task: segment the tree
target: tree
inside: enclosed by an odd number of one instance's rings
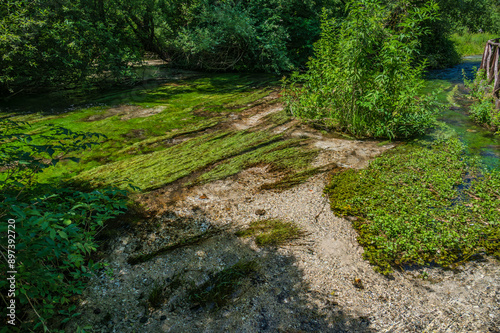
[[[84,82],[112,78],[121,78],[132,74],[127,63],[140,60],[141,54],[138,45],[124,27],[108,19],[111,14],[106,12],[102,5],[102,1],[84,0],[73,1],[67,0],[35,0],[31,1],[15,0],[4,2],[0,6],[0,47],[0,94],[9,94],[38,89],[42,87],[76,85],[81,86]]]
[[[425,61],[417,65],[417,51],[420,45],[419,37],[429,32],[424,22],[435,20],[438,9],[436,3],[429,1],[419,6],[409,1],[401,1],[388,6],[374,0],[355,0],[348,4],[348,17],[341,22],[324,17],[321,38],[315,46],[315,56],[309,63],[309,70],[304,74],[296,73],[285,87],[286,109],[297,117],[328,121],[330,125],[359,137],[385,137],[389,138],[408,137],[422,133],[433,121],[429,98],[418,97],[420,89],[424,83],[421,76],[425,66]]]

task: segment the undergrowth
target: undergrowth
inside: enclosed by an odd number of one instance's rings
[[[396,148],[373,161],[366,170],[350,170],[334,175],[330,184],[325,190],[330,198],[332,211],[340,215],[348,215],[360,217],[353,224],[359,233],[359,242],[365,249],[364,256],[382,273],[390,273],[393,266],[435,263],[446,267],[453,266],[481,254],[500,255],[500,171],[483,171],[475,160],[463,154],[464,148],[457,137],[445,137],[432,141],[417,141]]]
[[[495,108],[495,98],[493,94],[493,83],[488,84],[485,70],[476,70],[473,81],[466,78],[464,72],[464,84],[469,90],[469,98],[475,102],[470,106],[469,111],[470,117],[477,123],[488,128],[490,130],[500,134],[500,110]]]

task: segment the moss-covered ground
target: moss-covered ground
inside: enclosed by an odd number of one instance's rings
[[[330,198],[332,210],[337,214],[359,217],[353,224],[359,233],[359,243],[365,247],[364,256],[382,272],[387,273],[392,271],[391,266],[401,266],[407,264],[423,264],[436,263],[443,266],[452,266],[480,254],[492,254],[500,257],[500,174],[497,170],[487,171],[473,158],[464,154],[464,148],[455,133],[444,126],[425,139],[418,140],[399,146],[373,161],[366,170],[350,170],[334,175],[326,191]]]
[[[290,139],[262,128],[240,131],[231,128],[228,117],[263,102],[262,98],[275,91],[278,84],[277,77],[265,75],[219,74],[146,86],[108,94],[97,99],[92,107],[73,108],[62,113],[40,112],[24,114],[15,119],[30,122],[30,130],[34,133],[43,133],[53,125],[67,128],[73,131],[96,132],[106,136],[99,145],[78,154],[79,163],[66,161],[48,169],[41,175],[40,182],[51,182],[72,178],[77,181],[95,186],[114,185],[124,188],[131,184],[144,192],[161,187],[186,176],[197,174],[189,183],[206,182],[227,177],[253,165],[268,164],[277,169],[292,171],[304,170],[315,155],[315,151],[302,149],[306,139]],[[283,111],[263,121],[277,125],[290,121]]]
[[[235,234],[239,237],[255,237],[256,244],[260,246],[275,246],[283,244],[299,237],[304,233],[296,226],[290,222],[284,222],[277,219],[269,219],[252,222],[247,229],[241,230]]]

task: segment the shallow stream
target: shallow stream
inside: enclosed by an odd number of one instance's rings
[[[439,117],[440,120],[446,123],[454,130],[458,133],[462,141],[466,146],[469,154],[480,156],[482,162],[490,169],[500,168],[500,136],[494,134],[490,131],[473,122],[469,117],[467,113],[468,109],[472,102],[463,95],[465,88],[463,82],[463,71],[468,79],[473,79],[474,67],[479,68],[482,55],[465,57],[462,63],[454,67],[441,70],[435,70],[428,73],[427,80],[427,90],[445,89],[438,97],[441,102],[452,103]],[[457,86],[459,94],[453,98],[452,92],[456,85]]]

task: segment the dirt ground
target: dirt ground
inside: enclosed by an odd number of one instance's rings
[[[262,184],[271,183],[285,175],[270,170],[265,166],[257,166],[223,180],[187,188],[174,184],[149,194],[145,200],[157,208],[157,215],[132,227],[120,229],[119,234],[104,250],[102,260],[110,264],[92,279],[82,298],[80,309],[82,316],[67,329],[72,330],[77,326],[93,325],[95,332],[491,332],[500,332],[500,264],[492,259],[468,263],[453,270],[430,267],[423,268],[407,267],[387,277],[375,272],[370,264],[362,258],[363,250],[356,241],[357,235],[349,220],[335,216],[323,191],[328,179],[328,171],[314,176],[304,183],[285,191],[261,190]],[[375,157],[395,145],[369,141],[349,140],[327,137],[316,130],[292,121],[271,130],[292,136],[309,137],[311,149],[320,149],[313,166],[334,166],[344,168],[363,168]],[[189,291],[214,278],[215,274],[242,261],[254,261],[259,265],[256,273],[243,279],[224,305],[219,307],[214,303],[198,304],[188,298]],[[270,218],[294,223],[304,231],[303,237],[278,247],[259,247],[252,238],[238,238],[234,233],[257,220]],[[155,251],[177,239],[203,233],[209,230],[217,230],[206,240],[161,254],[145,262],[132,265],[128,261],[132,255]],[[274,103],[267,107],[256,107],[231,118],[233,128],[247,130],[264,125],[265,116],[281,110],[281,104]],[[162,285],[165,298],[157,309],[149,306],[147,300],[153,289]]]

